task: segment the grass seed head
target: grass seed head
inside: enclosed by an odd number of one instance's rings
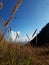
[[[3,4],[4,3],[0,2],[0,11],[2,8]]]

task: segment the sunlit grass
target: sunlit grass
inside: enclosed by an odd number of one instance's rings
[[[2,41],[4,42],[0,44],[0,65],[49,65],[49,45],[48,47],[44,47],[38,48],[40,47],[36,48],[38,47],[32,47],[28,45],[25,46],[25,45],[13,43],[8,42],[4,41]]]

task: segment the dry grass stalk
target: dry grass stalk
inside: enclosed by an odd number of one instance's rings
[[[36,29],[32,36],[33,37],[37,31],[37,29]]]
[[[4,3],[0,2],[0,11],[2,8],[3,4]]]
[[[23,0],[18,0],[18,1],[15,6],[10,17],[6,23],[5,22],[5,26],[8,26],[9,22],[11,22],[12,18],[14,17],[15,13],[22,1]]]
[[[3,39],[7,29],[6,28],[0,39],[0,43],[1,43]]]
[[[18,33],[16,31],[16,35],[15,42],[16,40],[16,39],[20,37]]]
[[[37,34],[36,37],[36,44],[37,46],[38,39]]]
[[[12,29],[10,25],[10,34]]]
[[[10,21],[11,23],[12,18],[13,18],[15,13],[22,1],[23,0],[18,0],[18,1],[15,6],[10,17],[6,23],[5,21],[5,26],[7,27],[9,23]],[[1,42],[6,32],[6,28],[0,40],[0,42]],[[0,9],[2,4],[3,3],[0,3]]]
[[[26,35],[27,37],[30,42],[30,39],[27,33]]]
[[[17,37],[20,38],[19,34],[16,32]]]

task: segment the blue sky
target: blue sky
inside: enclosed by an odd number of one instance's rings
[[[13,18],[11,22],[11,24],[10,22],[8,27],[10,27],[11,26],[13,31],[20,31],[23,38],[24,36],[25,38],[27,32],[28,33],[30,37],[36,28],[38,29],[38,33],[43,27],[43,26],[47,25],[45,24],[49,22],[49,0],[22,0],[22,3],[16,12],[15,17],[16,15],[16,19]],[[3,5],[3,6],[1,10],[0,11],[0,18],[4,18],[4,19],[8,20],[16,3],[18,0],[0,0],[1,3],[2,1]]]

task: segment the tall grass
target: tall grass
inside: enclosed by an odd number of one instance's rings
[[[1,43],[0,44],[0,65],[49,65],[49,45],[48,47],[44,47],[38,48],[40,47],[36,48],[38,47],[32,47],[29,45],[25,45],[27,46],[20,44],[12,43],[8,42],[5,40]]]

